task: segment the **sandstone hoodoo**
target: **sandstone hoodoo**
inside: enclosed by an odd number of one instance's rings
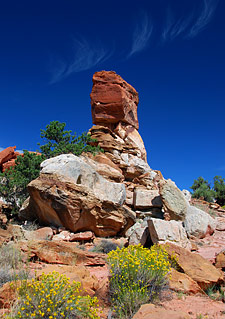
[[[224,283],[225,253],[224,249],[225,211],[214,203],[196,203],[188,191],[181,192],[172,180],[166,180],[158,170],[154,170],[149,166],[144,143],[138,131],[139,126],[137,117],[138,95],[135,89],[114,72],[101,71],[94,74],[91,96],[92,115],[94,125],[90,128],[86,151],[77,152],[72,148],[63,148],[51,154],[43,153],[37,166],[37,174],[33,175],[26,184],[30,196],[23,203],[17,217],[26,222],[22,225],[10,224],[3,212],[8,204],[4,194],[0,200],[0,260],[0,316],[11,305],[8,301],[16,297],[9,290],[10,285],[4,285],[1,290],[1,277],[9,273],[8,266],[9,262],[8,251],[13,247],[13,256],[20,252],[18,271],[23,268],[21,263],[26,259],[29,267],[39,280],[42,272],[49,274],[56,271],[80,282],[86,293],[99,298],[100,304],[104,309],[99,318],[118,318],[114,302],[110,303],[109,294],[126,312],[128,308],[134,313],[128,318],[187,318],[194,319],[203,317],[222,319],[224,314],[224,304],[220,301],[211,303],[205,291],[211,291],[220,300],[224,300]],[[27,151],[16,161],[18,154],[13,146],[0,152],[0,172],[16,164],[12,171],[0,174],[0,183],[7,181],[6,175],[13,176],[20,168],[20,160],[26,159]],[[150,297],[162,288],[163,297],[157,305],[151,304],[155,300]],[[1,258],[6,250],[6,265],[2,273]],[[110,262],[110,250],[114,250],[115,261]],[[61,123],[56,120],[54,129],[59,128]],[[130,275],[123,283],[126,273],[132,275],[133,283]],[[164,288],[165,276],[168,280],[168,286]],[[165,273],[160,280],[160,274],[165,268]],[[127,259],[128,249],[133,253]],[[212,213],[211,208],[216,212],[216,218]],[[188,308],[183,307],[188,300]],[[160,256],[164,256],[160,265]],[[199,299],[203,303],[199,307]],[[179,306],[179,302],[183,302],[183,306]],[[169,262],[165,250],[170,258]],[[119,290],[122,294],[116,295]],[[199,209],[196,204],[201,204]]]
[[[132,125],[134,128],[138,129],[139,126],[137,116],[138,94],[135,89],[114,72],[112,71],[108,72],[103,71],[99,72],[96,72],[93,77],[93,88],[91,94],[91,100],[93,123],[102,125],[117,124],[121,122]]]
[[[142,139],[138,131],[139,124],[137,116],[138,94],[134,88],[113,71],[103,71],[94,73],[91,97],[92,116],[94,125],[89,131],[93,145],[101,147],[105,152],[96,155],[85,153],[78,157],[72,154],[63,154],[42,162],[40,177],[28,185],[30,196],[29,202],[21,208],[20,216],[27,219],[34,215],[42,224],[63,227],[74,233],[85,231],[92,231],[95,236],[112,236],[126,234],[131,244],[142,242],[142,244],[171,242],[191,250],[191,244],[188,237],[192,236],[203,237],[214,230],[212,218],[208,218],[206,229],[202,231],[192,225],[191,207],[184,195],[171,180],[165,180],[160,171],[151,169],[147,162],[146,150]],[[210,225],[210,232],[206,231]]]

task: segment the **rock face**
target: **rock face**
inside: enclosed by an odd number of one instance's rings
[[[72,154],[63,154],[56,157],[48,159],[41,163],[41,173],[46,174],[55,174],[61,176],[65,179],[69,180],[74,183],[80,185],[84,186],[91,190],[98,199],[112,202],[115,204],[121,205],[124,203],[126,196],[125,186],[123,184],[110,182],[97,173],[92,167],[84,162],[83,159]]]
[[[123,229],[125,229],[128,222],[126,219],[124,211],[122,207],[110,201],[98,199],[90,189],[82,185],[79,185],[55,175],[46,174],[42,174],[39,178],[31,182],[28,187],[31,199],[30,202],[30,209],[35,212],[38,217],[39,221],[45,224],[50,224],[58,227],[62,226],[74,232],[89,230],[93,231],[98,236],[114,236]]]
[[[207,234],[211,235],[214,231],[217,223],[215,219],[214,219],[207,213],[193,206],[188,206],[187,211],[187,213],[184,222],[184,226],[187,233],[189,237],[193,236],[199,238],[204,238]]]
[[[133,202],[135,210],[136,209],[146,209],[154,207],[157,207],[162,208],[162,201],[160,196],[158,190],[148,190],[137,188],[134,192],[134,202]]]
[[[83,159],[71,154],[57,156],[45,161],[41,164],[42,169],[40,177],[29,184],[28,189],[30,196],[29,206],[24,209],[36,215],[41,223],[53,225],[59,227],[64,227],[74,232],[90,230],[94,232],[96,236],[113,236],[131,226],[134,222],[134,217],[121,205],[124,203],[126,196],[125,186],[120,183],[115,183],[107,180],[100,175],[89,165],[83,161]],[[20,212],[21,216],[24,212]]]
[[[185,218],[187,211],[187,207],[188,205],[183,194],[182,193],[176,186],[172,181],[168,180],[163,182],[160,185],[160,193],[162,200],[165,212],[169,220],[170,219],[179,220],[183,221]]]
[[[135,89],[114,72],[112,71],[102,71],[100,72],[96,72],[93,77],[93,86],[91,94],[92,117],[94,124],[107,124],[111,123],[116,124],[120,122],[126,123],[131,125],[138,130],[137,108],[138,102],[138,94]]]
[[[215,285],[216,284],[220,284],[224,281],[222,272],[211,264],[210,262],[198,254],[189,252],[188,250],[171,243],[168,243],[164,246],[170,256],[175,254],[177,257],[177,262],[182,271],[198,283],[199,286],[204,290]]]
[[[191,293],[194,294],[199,293],[204,294],[203,290],[200,287],[196,282],[187,275],[176,270],[172,268],[170,274],[169,281],[169,285],[170,289],[175,290],[173,291],[181,292],[189,294]]]
[[[186,233],[182,225],[182,222],[173,220],[169,221],[157,219],[156,218],[152,218],[148,220],[148,224],[150,236],[153,243],[157,243],[161,244],[165,242],[172,242],[184,248],[191,249],[191,244],[187,237]]]

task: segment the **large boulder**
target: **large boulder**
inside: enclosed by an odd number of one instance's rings
[[[87,187],[87,189],[92,191],[97,198],[101,200],[113,202],[115,204],[122,205],[126,198],[126,193],[124,184],[110,182],[97,173],[95,169],[84,161],[81,157],[78,157],[72,154],[63,154],[56,157],[48,159],[41,163],[41,173],[46,174],[54,174],[60,176],[77,184]]]
[[[104,124],[117,123],[122,122],[127,123],[138,129],[139,126],[137,116],[137,107],[139,99],[136,90],[113,71],[103,71],[99,72],[96,72],[93,77],[93,86],[91,96],[92,116],[94,124]]]
[[[196,281],[195,281],[186,274],[184,273],[179,272],[176,270],[172,268],[170,272],[169,281],[169,286],[173,291],[185,293],[190,294],[194,294],[199,293],[204,294],[203,290],[200,287],[197,283]]]
[[[0,152],[0,166],[4,163],[14,158],[16,146],[12,147],[9,147],[5,149]]]
[[[178,265],[181,270],[195,281],[197,282],[200,287],[204,290],[208,288],[212,287],[217,284],[221,284],[224,280],[222,271],[213,266],[209,261],[205,259],[201,256],[199,254],[193,253],[175,244],[171,243],[164,244],[164,246],[170,257],[171,256],[175,256]]]
[[[132,227],[130,227],[126,233],[126,237],[128,237],[129,243],[131,245],[136,245],[140,244],[144,246],[147,242],[149,238],[149,232],[148,225],[147,221],[138,220]]]
[[[163,204],[164,210],[165,210],[165,214],[168,219],[179,220],[183,221],[185,218],[187,211],[188,204],[187,203],[183,194],[171,180],[165,180],[167,181],[162,181],[160,184],[160,193]]]
[[[204,238],[207,234],[211,235],[215,230],[217,223],[218,222],[207,213],[193,206],[188,206],[187,211],[187,213],[184,222],[184,226],[187,233],[189,237],[193,236],[199,238]]]
[[[133,204],[135,209],[145,210],[149,208],[156,207],[162,208],[162,201],[160,196],[158,190],[149,190],[141,188],[136,188],[134,191],[134,195]]]
[[[90,230],[94,232],[96,236],[114,236],[119,233],[126,231],[127,228],[133,225],[135,217],[130,215],[125,207],[122,206],[125,200],[126,194],[124,185],[119,183],[110,182],[101,176],[89,165],[79,158],[71,154],[63,155],[47,160],[42,163],[42,169],[40,177],[33,181],[28,186],[28,190],[30,194],[29,206],[25,208],[26,214],[19,212],[22,217],[28,213],[35,214],[41,223],[58,227],[64,227],[74,232]]]
[[[106,264],[105,258],[103,254],[96,253],[88,251],[84,251],[78,248],[77,244],[72,242],[58,241],[41,240],[39,241],[20,241],[15,245],[29,258],[37,258],[41,261],[47,263],[69,265],[74,265],[95,266],[102,266]]]
[[[155,218],[149,218],[148,223],[149,231],[151,239],[154,244],[157,243],[161,244],[167,242],[172,242],[184,248],[191,249],[191,244],[187,237],[186,233],[182,225],[182,222],[173,220],[169,221],[159,219]]]

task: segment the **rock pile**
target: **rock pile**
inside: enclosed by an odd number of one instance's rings
[[[21,215],[28,219],[29,215],[36,216],[42,224],[64,227],[73,232],[92,231],[98,236],[128,235],[130,242],[160,242],[170,241],[189,249],[191,245],[188,238],[193,236],[201,238],[208,234],[212,234],[216,226],[213,218],[206,213],[190,206],[184,195],[171,180],[165,180],[160,171],[151,169],[147,162],[146,150],[142,139],[138,131],[139,126],[137,117],[138,95],[135,89],[114,72],[101,71],[94,74],[91,96],[92,116],[94,125],[89,131],[95,145],[99,145],[104,151],[96,156],[85,154],[79,157],[71,154],[62,155],[42,162],[40,177],[29,184],[30,202],[21,209]],[[196,222],[196,217],[200,218],[201,222]]]
[[[9,147],[0,152],[0,171],[3,172],[11,167],[14,167],[15,165],[15,161],[17,157],[17,156],[21,155],[20,153],[15,151],[16,147],[16,146],[12,147]]]

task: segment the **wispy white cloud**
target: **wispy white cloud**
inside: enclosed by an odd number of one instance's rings
[[[92,44],[84,38],[79,38],[81,39],[73,38],[72,53],[73,51],[72,57],[69,62],[62,59],[58,59],[57,64],[55,60],[55,64],[51,71],[52,75],[50,82],[52,84],[60,81],[66,78],[71,74],[87,70],[103,62],[110,57],[109,51],[105,49],[100,42],[98,43]]]
[[[0,152],[5,149],[1,147],[0,148]]]
[[[198,35],[208,24],[212,18],[214,14],[218,4],[219,0],[203,0],[203,4],[201,12],[199,16],[191,28],[187,36],[187,37],[192,38]]]
[[[143,12],[141,18],[134,31],[133,34],[132,44],[131,49],[127,57],[130,57],[138,52],[142,51],[143,50],[147,47],[149,40],[152,34],[153,28],[152,22],[150,20],[147,14]]]
[[[198,13],[194,10],[185,17],[184,16],[177,19],[170,9],[168,9],[166,23],[163,29],[162,34],[162,38],[163,42],[167,41],[171,41],[180,36],[184,38],[193,38],[197,36],[200,32],[204,30],[211,20],[214,14],[218,4],[220,0],[201,0],[202,4],[200,12]]]
[[[169,9],[168,8],[167,15],[166,24],[163,30],[162,35],[162,39],[164,42],[167,41],[171,41],[175,39],[177,37],[185,33],[191,22],[192,17],[193,15],[187,16],[189,17],[183,18],[183,17],[178,20],[176,20],[171,10]]]

